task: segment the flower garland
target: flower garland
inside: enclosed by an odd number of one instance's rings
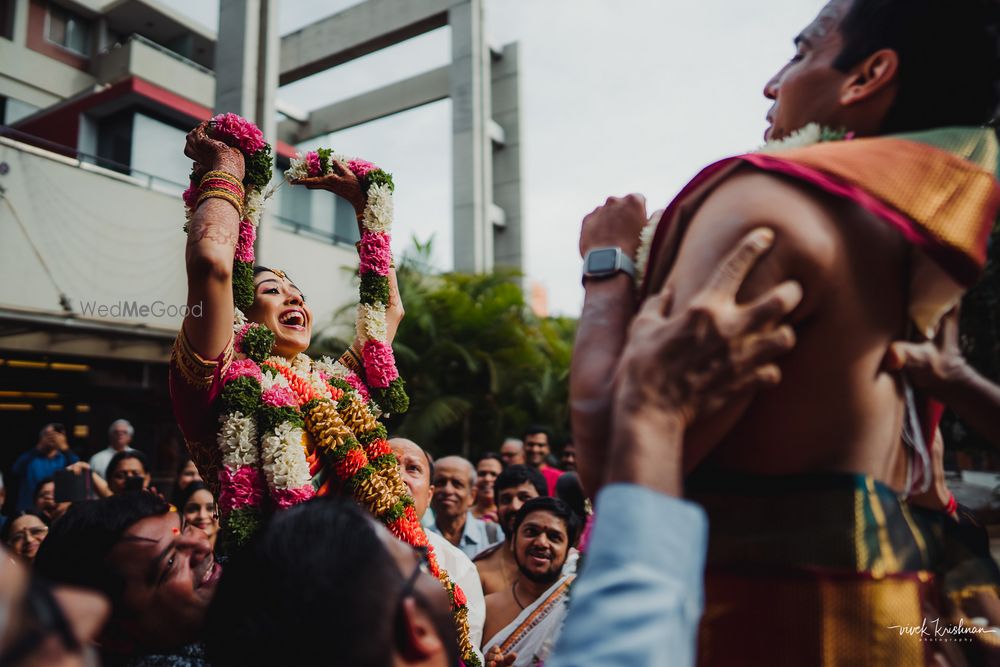
[[[332,173],[334,161],[343,163],[358,179],[367,201],[361,218],[362,233],[358,246],[359,255],[360,297],[357,314],[357,335],[362,344],[361,356],[368,386],[373,389],[375,402],[385,413],[399,413],[407,411],[409,402],[403,381],[398,372],[392,348],[388,342],[386,316],[390,289],[388,276],[392,266],[391,235],[394,184],[391,175],[365,160],[334,154],[331,149],[322,148],[306,153],[304,157],[293,159],[285,177],[293,181]]]
[[[756,152],[764,154],[773,154],[797,148],[801,148],[823,142],[850,140],[854,138],[855,134],[844,129],[835,130],[815,123],[810,123],[782,139],[770,140],[760,147]],[[654,213],[647,224],[640,232],[640,242],[636,256],[636,283],[641,285],[646,271],[653,241],[661,216]]]
[[[244,157],[245,171],[243,182],[245,194],[233,268],[233,291],[235,307],[244,311],[252,305],[254,296],[253,279],[254,252],[253,247],[264,203],[263,190],[272,178],[272,160],[271,147],[264,139],[262,132],[251,122],[233,113],[218,114],[209,121],[208,135],[240,150]],[[187,222],[184,228],[186,233],[201,193],[200,184],[195,179],[195,173],[192,169],[189,186],[182,196],[185,205]]]

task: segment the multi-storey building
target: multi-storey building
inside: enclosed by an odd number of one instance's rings
[[[34,445],[38,428],[47,421],[66,422],[74,436],[72,442],[82,453],[104,446],[106,427],[114,417],[125,416],[137,425],[136,443],[159,459],[159,468],[166,469],[177,442],[166,387],[166,363],[186,299],[183,216],[180,198],[191,164],[182,154],[186,131],[211,115],[215,100],[215,34],[153,0],[0,0],[0,289],[0,427],[4,433],[0,467],[6,468],[19,452]],[[355,264],[356,224],[350,206],[328,195],[283,186],[269,207],[271,219],[261,263],[288,268],[299,285],[306,285],[318,326],[330,321],[336,311],[357,296],[347,269]],[[277,141],[276,152],[282,167],[296,149]]]

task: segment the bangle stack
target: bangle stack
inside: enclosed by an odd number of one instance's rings
[[[200,182],[196,208],[209,198],[215,198],[222,199],[230,203],[236,210],[242,221],[243,215],[243,206],[245,195],[244,189],[240,180],[234,176],[226,172],[215,170],[206,173]]]
[[[360,355],[354,350],[353,346],[348,348],[340,358],[339,361],[350,370],[362,378],[364,378],[364,369],[362,360]]]

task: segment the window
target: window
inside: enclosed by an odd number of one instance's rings
[[[82,17],[54,4],[50,4],[48,12],[47,40],[85,57],[89,57],[91,50],[91,23]]]
[[[13,38],[13,30],[15,6],[15,0],[0,0],[0,36],[9,40]]]

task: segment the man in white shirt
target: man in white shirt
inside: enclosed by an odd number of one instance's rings
[[[442,536],[430,530],[425,530],[426,534],[440,565],[463,591],[467,597],[469,632],[470,640],[479,655],[485,618],[485,601],[477,569],[468,556]],[[430,458],[422,448],[412,441],[402,438],[392,438],[389,444],[398,460],[400,473],[414,499],[414,507],[418,517],[422,518],[428,507],[434,490],[432,485],[433,467]]]
[[[111,423],[108,433],[109,446],[92,456],[89,461],[90,469],[106,480],[106,469],[112,458],[119,452],[131,450],[130,444],[134,434],[134,428],[129,421],[121,418]]]

